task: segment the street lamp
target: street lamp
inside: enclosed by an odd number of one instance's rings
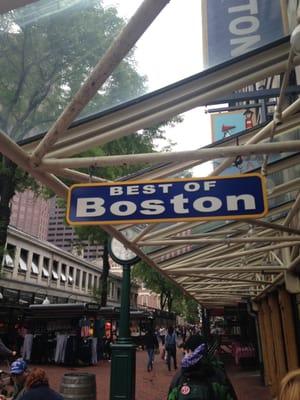
[[[112,345],[111,371],[110,390],[110,400],[124,399],[125,400],[135,400],[135,393],[136,349],[130,335],[129,323],[130,319],[130,267],[139,261],[139,257],[116,238],[112,238],[109,245],[109,251],[112,259],[123,267],[123,272],[121,292],[120,323],[119,321],[119,335],[116,344]]]

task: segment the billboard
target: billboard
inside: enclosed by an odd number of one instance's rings
[[[211,120],[211,125],[212,143],[224,139],[241,132],[245,132],[245,130],[253,127],[254,125],[252,117],[253,112],[250,110],[241,110],[237,111],[233,111],[214,113],[210,114]],[[222,173],[222,175],[233,175],[239,172],[245,172],[253,170],[260,167],[263,161],[263,155],[250,155],[241,157],[242,163],[226,168]],[[221,159],[217,159],[213,161],[214,169],[225,160]]]
[[[279,39],[284,36],[284,32],[281,9],[280,0],[202,0],[202,15],[203,37],[204,61],[205,67],[216,65],[224,62]]]
[[[212,142],[218,141],[228,137],[234,134],[245,131],[247,128],[247,123],[245,113],[243,110],[241,111],[214,113],[211,114],[211,122]]]
[[[72,225],[90,225],[134,223],[169,222],[207,220],[248,219],[262,217],[268,212],[266,196],[265,180],[260,174],[229,176],[219,176],[203,178],[170,179],[84,184],[73,185],[69,191],[67,207],[67,222]]]

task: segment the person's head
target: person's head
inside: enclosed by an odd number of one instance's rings
[[[26,388],[28,388],[28,389],[34,386],[49,386],[49,381],[45,370],[37,367],[38,368],[34,368],[28,375],[26,382]]]
[[[186,353],[190,353],[194,351],[197,347],[201,345],[204,341],[202,337],[200,335],[196,334],[189,337],[184,344],[183,347],[186,352]]]
[[[168,334],[171,335],[173,334],[174,330],[175,329],[171,326],[169,326],[168,329]]]
[[[278,400],[299,400],[300,398],[300,369],[298,369],[287,373],[287,375],[281,381],[279,393]]]
[[[28,373],[27,368],[27,363],[22,359],[17,359],[17,360],[11,363],[10,369],[10,373],[14,382],[19,386],[24,386]]]

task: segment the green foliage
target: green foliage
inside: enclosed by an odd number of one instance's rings
[[[185,296],[178,286],[165,277],[159,272],[150,267],[145,262],[140,262],[134,266],[132,276],[134,278],[143,282],[146,288],[156,293],[160,294],[161,302],[161,309],[167,309],[174,312],[178,315],[182,316],[188,323],[195,323],[199,321],[198,312],[198,303],[195,301]]]
[[[169,312],[173,310],[172,306],[174,299],[178,299],[182,296],[180,289],[176,285],[166,278],[159,272],[150,267],[144,262],[140,262],[134,266],[132,276],[137,279],[142,281],[148,289],[156,293],[160,293],[160,305],[162,310],[167,308]]]
[[[180,297],[175,298],[173,306],[173,311],[177,314],[183,317],[185,321],[191,324],[194,324],[199,322],[198,308],[198,303],[194,300],[186,296],[183,295]]]
[[[31,17],[26,9],[19,9],[0,17],[0,45],[1,49],[0,66],[1,71],[0,88],[1,115],[0,126],[12,137],[16,139],[31,135],[46,129],[54,121],[77,91],[124,25],[123,19],[118,17],[116,9],[112,7],[105,9],[98,0],[94,0],[87,2],[81,2],[80,8],[73,6],[64,11],[37,18]],[[145,78],[137,73],[134,57],[132,50],[127,57],[113,73],[99,92],[84,110],[85,115],[105,109],[142,94],[145,90]]]
[[[26,7],[0,16],[0,46],[1,50],[0,65],[1,74],[0,81],[0,128],[10,136],[16,140],[32,136],[47,129],[57,118],[74,95],[125,24],[124,20],[118,16],[116,7],[104,8],[100,0],[91,0],[68,8],[64,13],[57,12],[42,17],[42,11],[38,18],[30,13]],[[112,74],[95,96],[84,109],[81,116],[101,111],[143,94],[146,89],[146,78],[137,72],[133,49]],[[164,139],[165,128],[181,121],[181,116],[115,141],[90,150],[79,156],[84,156],[147,153],[155,150],[154,139]],[[32,188],[37,194],[49,197],[54,193],[42,188],[26,173],[18,169],[12,175],[13,183],[11,197],[6,201],[7,207],[15,191],[22,191],[26,188]],[[135,172],[144,165],[126,166],[94,169],[93,175],[112,180]],[[107,234],[98,227],[81,227],[76,229],[80,240],[88,240],[92,243],[105,244],[108,239]],[[173,298],[167,282],[162,297],[171,309]],[[0,174],[4,175],[11,172],[1,169]],[[108,256],[105,256],[104,268],[107,268]],[[165,150],[169,150],[172,144],[169,142]],[[44,7],[42,3],[37,6]]]

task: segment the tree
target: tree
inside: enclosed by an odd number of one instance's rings
[[[13,11],[0,17],[0,46],[1,50],[0,65],[1,72],[0,85],[0,128],[16,141],[25,137],[30,137],[48,128],[56,119],[73,96],[124,25],[125,21],[118,16],[115,7],[105,8],[100,0],[92,0],[71,6],[64,13],[56,12],[67,4],[62,0],[57,2],[50,13],[42,7],[51,7],[40,2],[33,5],[40,8],[35,17],[30,7]],[[85,108],[81,115],[91,114],[118,104],[130,98],[137,97],[145,92],[146,78],[137,72],[134,56],[134,50],[132,50]],[[0,260],[2,260],[10,214],[10,202],[15,192],[22,190],[28,186],[35,187],[35,182],[31,180],[10,161],[2,157],[2,165],[0,169],[0,212]],[[153,139],[163,135],[163,127],[173,122],[169,122],[145,129],[142,134],[137,133],[88,152],[93,155],[132,153],[138,149],[143,152],[154,151]],[[104,282],[109,270],[107,247],[107,236],[94,230],[86,233],[91,240],[100,240],[104,245],[104,268],[102,279],[101,303],[105,303],[107,292]],[[137,166],[126,167],[98,169],[92,173],[111,179],[136,171]],[[78,230],[80,236],[85,237],[85,230]]]
[[[152,291],[160,294],[160,306],[162,310],[167,309],[171,312],[172,310],[173,303],[175,299],[181,297],[181,290],[173,283],[162,275],[162,274],[148,266],[145,262],[140,262],[133,267],[133,277],[139,280],[142,280],[147,288]]]
[[[0,38],[1,56],[0,60],[1,76],[0,84],[1,102],[1,114],[0,125],[3,130],[16,140],[33,135],[46,129],[58,116],[73,96],[124,25],[124,21],[117,16],[117,10],[113,7],[105,9],[99,0],[92,0],[87,2],[81,2],[80,6],[71,6],[65,12],[43,15],[43,10],[38,18],[34,18],[27,8],[17,10],[0,17]],[[112,74],[104,86],[87,106],[83,113],[88,114],[107,108],[144,93],[145,87],[145,79],[136,70],[133,50],[127,57]]]
[[[160,306],[162,310],[166,309],[170,312],[172,311],[181,316],[189,323],[195,323],[199,320],[198,311],[198,303],[194,300],[187,296],[173,283],[166,278],[160,273],[151,268],[143,262],[140,262],[133,267],[133,277],[138,280],[142,280],[147,288],[152,291],[160,294]]]
[[[195,324],[200,321],[199,320],[199,316],[198,303],[194,300],[186,296],[182,295],[182,296],[175,299],[173,307],[173,311],[177,314],[183,317],[185,321],[191,324]]]

